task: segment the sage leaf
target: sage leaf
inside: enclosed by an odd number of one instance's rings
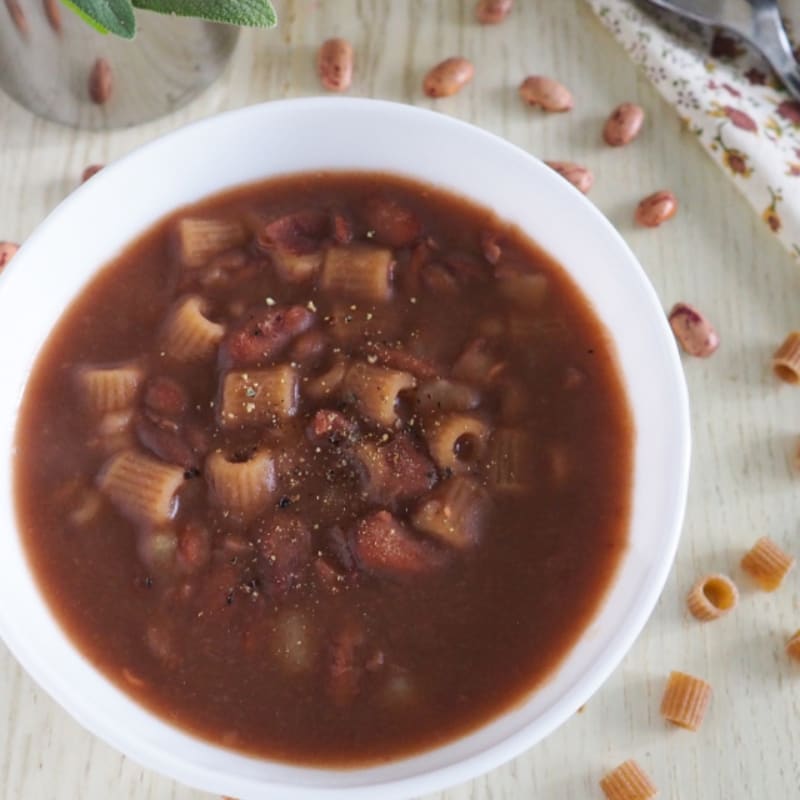
[[[160,13],[191,17],[238,26],[257,27],[274,27],[277,23],[277,16],[270,0],[132,0],[135,7]]]
[[[133,8],[131,0],[62,0],[63,4],[101,33],[106,33],[110,32],[127,39],[132,39],[136,31],[136,26]]]

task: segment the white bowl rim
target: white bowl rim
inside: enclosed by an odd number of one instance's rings
[[[56,677],[54,666],[42,662],[21,637],[10,634],[8,621],[14,612],[0,602],[0,634],[13,654],[37,684],[71,714],[81,725],[137,762],[198,788],[250,798],[374,797],[399,798],[438,790],[489,771],[517,756],[557,728],[604,683],[634,643],[653,610],[669,574],[678,545],[687,496],[690,456],[690,431],[688,394],[680,359],[657,296],[638,261],[620,235],[595,206],[559,178],[548,187],[551,192],[571,195],[571,204],[583,204],[581,213],[593,219],[593,224],[610,240],[636,276],[642,295],[650,298],[651,310],[661,315],[663,335],[672,344],[665,349],[663,367],[674,392],[669,402],[676,439],[670,461],[672,472],[669,493],[671,516],[664,520],[662,546],[657,565],[649,572],[639,604],[632,608],[614,635],[606,641],[598,661],[538,718],[498,743],[451,765],[421,771],[404,778],[329,788],[317,783],[289,785],[282,781],[268,782],[237,778],[173,756],[117,725]],[[294,109],[323,114],[351,109],[405,117],[410,124],[435,121],[455,136],[466,135],[522,159],[542,165],[530,154],[498,136],[467,123],[433,111],[393,102],[358,98],[315,97],[273,101],[222,113],[191,123],[134,149],[66,198],[34,231],[0,278],[0,306],[2,310],[4,285],[26,266],[27,253],[44,245],[51,229],[70,217],[97,180],[109,180],[148,158],[150,153],[194,132],[209,131],[217,127]],[[300,767],[301,772],[325,774],[343,771]],[[0,484],[0,505],[10,488]]]

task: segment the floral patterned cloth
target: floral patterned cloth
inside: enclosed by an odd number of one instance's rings
[[[652,13],[627,0],[587,0],[595,12],[664,96],[676,109],[687,126],[747,198],[764,221],[796,258],[800,256],[800,103],[791,99],[764,61],[732,36],[683,22],[673,15]],[[787,20],[787,28],[800,31],[799,15],[793,27],[791,16]]]

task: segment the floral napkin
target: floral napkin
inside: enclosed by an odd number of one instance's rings
[[[800,103],[791,99],[763,60],[730,34],[711,31],[680,20],[673,15],[653,13],[628,0],[587,0],[596,13],[667,100],[671,103],[711,156],[731,178],[772,231],[777,235],[794,256],[800,258]],[[787,19],[787,28],[800,32],[800,13],[792,26],[791,14]]]

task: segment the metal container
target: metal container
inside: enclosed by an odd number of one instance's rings
[[[6,0],[0,3],[0,87],[33,113],[77,128],[108,129],[131,126],[168,114],[186,104],[221,74],[234,49],[239,33],[236,27],[183,18],[164,16],[144,11],[137,11],[137,37],[131,41],[100,34],[55,0]],[[91,98],[90,80],[98,59],[106,59],[111,75],[99,97]]]

